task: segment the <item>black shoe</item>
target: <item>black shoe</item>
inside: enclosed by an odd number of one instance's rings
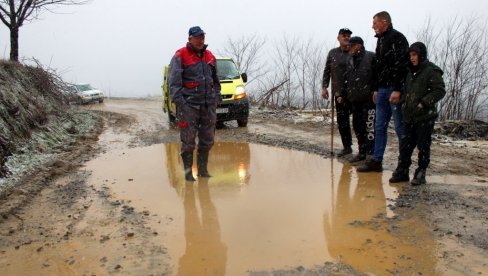
[[[369,159],[362,165],[358,167],[357,166],[357,171],[360,172],[381,172],[383,171],[382,162],[374,159]]]
[[[417,169],[415,172],[414,177],[411,182],[411,185],[417,186],[419,185],[426,184],[426,177],[425,179],[426,174],[426,170],[424,169]]]
[[[356,163],[361,161],[366,160],[366,155],[362,154],[358,154],[356,155],[348,161],[350,162],[348,163]]]
[[[339,157],[343,157],[344,156],[352,153],[352,149],[351,147],[347,147],[345,148],[340,152],[336,155]]]
[[[409,170],[404,168],[397,167],[395,171],[393,172],[392,176],[389,180],[390,183],[406,182],[409,181]]]

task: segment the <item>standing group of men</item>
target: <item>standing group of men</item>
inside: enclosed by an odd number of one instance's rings
[[[393,28],[390,15],[385,10],[373,16],[373,26],[377,39],[376,53],[366,51],[363,40],[357,36],[351,37],[352,31],[346,28],[339,30],[338,40],[340,45],[329,52],[324,70],[322,86],[322,97],[329,99],[328,86],[331,81],[332,95],[336,105],[338,126],[343,146],[339,156],[345,156],[352,153],[352,138],[350,126],[350,113],[353,117],[353,128],[357,137],[359,153],[349,160],[354,163],[365,160],[364,164],[356,169],[360,172],[381,172],[383,168],[382,163],[387,141],[387,132],[389,121],[393,115],[400,150],[398,165],[389,182],[408,181],[412,153],[416,146],[419,150],[418,166],[411,183],[415,185],[424,184],[426,170],[430,160],[431,137],[437,113],[436,104],[445,94],[442,70],[427,60],[427,49],[423,43],[417,42],[410,46],[405,36]],[[196,26],[189,29],[187,45],[176,52],[170,63],[170,73],[168,79],[172,101],[176,105],[182,144],[181,155],[187,181],[195,181],[192,171],[194,151],[198,134],[197,163],[198,177],[210,177],[207,167],[209,152],[214,143],[216,116],[216,108],[221,100],[219,80],[216,73],[216,60],[205,44],[205,33],[200,27]]]
[[[398,182],[409,181],[409,168],[412,162],[411,156],[416,146],[419,150],[418,167],[410,184],[417,185],[426,183],[425,175],[430,159],[431,136],[437,115],[436,104],[445,94],[445,86],[442,78],[443,70],[427,60],[427,49],[423,43],[417,42],[410,46],[404,35],[393,28],[391,17],[385,10],[373,16],[373,26],[377,39],[376,53],[365,51],[363,40],[357,36],[351,37],[352,31],[346,28],[340,29],[338,35],[339,47],[332,49],[328,54],[324,71],[322,85],[322,97],[329,99],[328,87],[330,82],[337,112],[337,123],[343,146],[338,156],[342,157],[352,153],[352,138],[350,124],[350,114],[353,118],[353,127],[358,143],[358,154],[348,161],[354,163],[365,160],[363,164],[356,169],[360,172],[381,172],[383,168],[382,164],[388,136],[388,125],[392,116],[399,143],[399,152],[398,165],[389,182]]]

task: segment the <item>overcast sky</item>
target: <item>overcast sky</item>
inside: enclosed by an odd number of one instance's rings
[[[88,5],[60,8],[54,13],[43,13],[40,19],[22,26],[20,33],[20,58],[36,57],[45,65],[57,69],[67,81],[92,84],[112,96],[135,97],[161,94],[162,66],[168,63],[175,51],[186,43],[188,28],[198,24],[206,31],[206,42],[215,53],[223,46],[228,37],[235,38],[255,33],[268,38],[270,44],[286,35],[291,35],[306,39],[312,37],[318,41],[324,41],[324,46],[335,46],[338,28],[347,27],[364,39],[368,49],[372,50],[375,42],[374,33],[371,27],[373,14],[383,10],[388,11],[392,17],[394,27],[405,34],[411,43],[415,41],[415,33],[429,16],[436,24],[445,25],[456,16],[462,17],[475,16],[486,22],[488,0],[411,0],[407,1],[377,0],[325,1],[310,0],[292,1],[288,0],[274,1],[255,0],[239,1],[218,0],[212,1],[177,0],[173,1],[151,0],[94,0]],[[0,24],[0,55],[6,60],[9,56],[9,35],[7,27]]]

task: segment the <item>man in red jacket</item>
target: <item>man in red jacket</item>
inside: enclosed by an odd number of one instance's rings
[[[208,50],[205,41],[205,32],[198,26],[194,26],[189,29],[189,37],[186,46],[176,51],[170,63],[170,71],[168,79],[171,97],[173,102],[177,108],[177,116],[179,120],[180,138],[182,143],[181,154],[183,160],[185,172],[185,179],[188,181],[195,181],[192,172],[193,158],[193,154],[195,147],[195,140],[198,133],[197,165],[198,169],[198,176],[203,177],[210,177],[207,168],[208,158],[209,152],[214,143],[215,128],[216,122],[216,108],[221,100],[220,89],[221,91],[220,83],[216,71],[216,59],[212,53]]]

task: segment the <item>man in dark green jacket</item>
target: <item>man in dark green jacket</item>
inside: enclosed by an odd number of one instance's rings
[[[425,176],[430,160],[430,154],[431,138],[435,121],[438,116],[436,105],[446,94],[444,81],[442,77],[443,72],[439,67],[432,63],[427,58],[427,48],[422,42],[416,42],[409,47],[410,65],[405,84],[405,92],[402,96],[402,108],[404,123],[404,134],[400,151],[399,163],[397,167],[389,181],[393,183],[396,182],[409,181],[409,168],[412,162],[411,158],[414,148],[418,147],[418,167],[411,182],[412,185],[426,184]]]

